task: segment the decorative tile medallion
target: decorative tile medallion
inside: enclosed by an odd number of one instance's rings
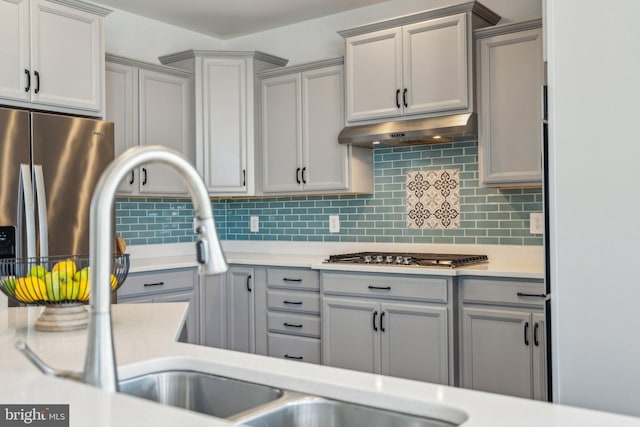
[[[407,173],[406,182],[407,227],[414,229],[460,229],[460,197],[459,193],[460,183],[459,170],[453,169],[451,170],[419,171]]]

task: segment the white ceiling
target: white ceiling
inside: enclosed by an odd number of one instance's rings
[[[139,15],[221,39],[227,39],[333,14],[382,2],[387,0],[96,0],[102,5]]]

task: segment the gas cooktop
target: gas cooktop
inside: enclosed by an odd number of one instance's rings
[[[332,263],[383,265],[414,266],[429,267],[438,267],[453,268],[488,262],[488,256],[484,255],[439,254],[423,253],[378,252],[359,252],[356,253],[332,255],[324,262]]]

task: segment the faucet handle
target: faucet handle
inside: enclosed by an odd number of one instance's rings
[[[46,364],[39,356],[38,357],[24,341],[18,340],[15,345],[16,349],[23,353],[27,359],[31,361],[40,371],[47,375],[79,381],[83,381],[83,374],[80,372],[61,370],[57,370]]]

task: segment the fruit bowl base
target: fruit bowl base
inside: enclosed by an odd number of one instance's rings
[[[52,332],[62,332],[83,329],[87,328],[89,320],[89,315],[88,311],[83,304],[79,303],[68,304],[46,305],[45,309],[37,321],[35,327],[37,331]]]

